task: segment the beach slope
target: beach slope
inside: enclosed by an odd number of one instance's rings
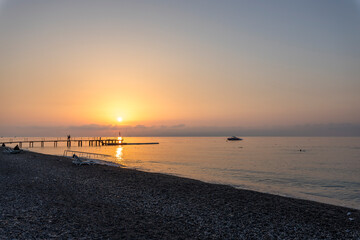
[[[28,152],[17,154],[5,154],[0,152],[0,239],[113,239],[320,239],[360,239],[360,211],[331,205],[238,189],[223,185],[210,184],[195,180],[161,174],[149,173],[128,169],[97,165],[87,166],[76,166],[68,159],[61,157]]]

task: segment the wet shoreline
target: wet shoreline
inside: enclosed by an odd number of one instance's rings
[[[246,239],[250,238],[277,239],[337,239],[341,238],[360,239],[360,211],[353,209],[309,201],[238,189],[229,186],[206,183],[196,180],[167,175],[101,165],[79,166],[72,164],[70,159],[30,152],[25,152],[18,154],[0,154],[1,201],[0,238],[31,239],[71,238],[130,239]]]

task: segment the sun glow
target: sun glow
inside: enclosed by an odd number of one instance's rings
[[[118,122],[122,122],[123,120],[123,118],[122,117],[118,117],[117,120]]]

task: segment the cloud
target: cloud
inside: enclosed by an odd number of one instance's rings
[[[68,128],[69,131],[81,134],[82,135],[91,135],[90,132],[98,136],[101,135],[105,136],[110,135],[110,136],[115,134],[119,131],[126,136],[226,136],[230,135],[251,136],[360,136],[360,125],[343,123],[341,124],[311,124],[286,127],[280,126],[266,127],[250,128],[238,126],[228,127],[230,126],[225,127],[205,126],[186,126],[185,124],[152,126],[139,125],[133,126],[105,125],[98,125],[94,124],[79,126]]]
[[[75,126],[28,126],[18,127],[0,126],[0,136],[20,136],[29,137],[33,136],[48,137],[66,136],[68,134],[81,137],[84,136],[92,137],[101,136],[117,136],[119,131],[124,136],[230,136],[234,135],[243,136],[360,136],[360,124],[354,124],[342,123],[340,124],[312,124],[287,127],[278,126],[268,127],[249,128],[238,126],[229,127],[201,126],[187,126],[183,124],[165,126],[167,125],[153,126],[138,125],[134,126],[114,125],[107,125],[91,124]]]
[[[172,128],[183,128],[187,125],[183,124],[177,124],[179,125],[174,125],[170,127]]]
[[[93,124],[89,124],[87,125],[75,126],[71,126],[67,127],[67,129],[72,130],[100,130],[111,129],[112,127],[112,125],[103,125]]]

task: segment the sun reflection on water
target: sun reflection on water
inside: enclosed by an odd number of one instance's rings
[[[118,161],[122,161],[123,159],[123,148],[124,147],[120,146],[116,149],[116,158]]]

